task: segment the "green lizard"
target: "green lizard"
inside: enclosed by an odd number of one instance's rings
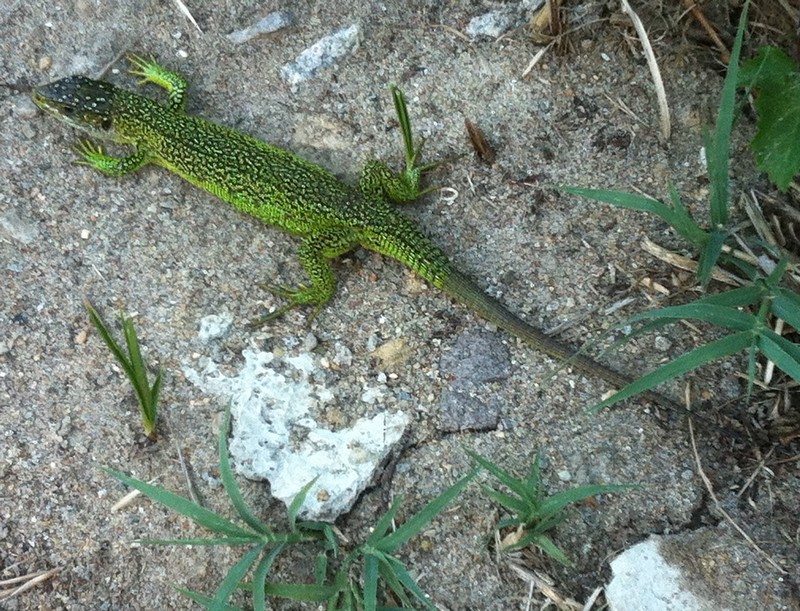
[[[244,212],[301,238],[298,257],[311,283],[294,288],[267,287],[289,301],[268,317],[276,317],[295,305],[314,305],[314,315],[336,292],[330,260],[360,245],[405,263],[426,280],[494,324],[550,356],[568,361],[576,368],[607,381],[619,389],[631,382],[615,371],[573,351],[516,316],[454,268],[442,251],[420,232],[413,222],[389,203],[410,202],[425,192],[419,188],[421,173],[433,166],[417,166],[419,148],[414,148],[405,102],[400,89],[391,88],[406,150],[406,171],[396,174],[380,161],[367,161],[357,186],[348,185],[326,170],[295,155],[230,129],[184,113],[188,83],[185,78],[160,66],[156,61],[131,56],[132,73],[167,90],[169,99],[166,105],[98,80],[80,76],[68,77],[35,89],[32,98],[40,108],[68,124],[101,139],[132,145],[136,151],[127,157],[106,156],[101,147],[83,139],[76,147],[82,162],[109,175],[122,176],[152,163],[165,167]],[[659,395],[648,393],[648,398],[674,408],[674,404]]]

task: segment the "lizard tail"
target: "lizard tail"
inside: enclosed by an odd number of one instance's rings
[[[559,360],[569,360],[572,366],[588,374],[599,377],[619,389],[629,384],[631,380],[613,370],[602,365],[582,355],[575,355],[574,351],[526,322],[508,310],[499,302],[487,294],[471,280],[453,269],[445,278],[439,279],[438,284],[442,290],[489,321],[544,353]]]

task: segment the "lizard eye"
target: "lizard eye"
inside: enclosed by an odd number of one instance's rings
[[[66,115],[70,115],[74,112],[74,108],[70,106],[64,106],[61,111],[62,113]]]
[[[112,125],[112,121],[108,118],[104,118],[101,123],[102,130],[106,130],[106,131],[110,129]]]

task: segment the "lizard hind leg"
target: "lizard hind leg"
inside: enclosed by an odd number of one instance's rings
[[[375,160],[367,162],[362,169],[359,185],[361,192],[369,198],[387,198],[397,203],[407,203],[419,198],[423,195],[439,189],[436,187],[420,190],[420,181],[422,173],[434,168],[448,160],[434,162],[424,165],[416,165],[421,153],[423,141],[416,148],[414,145],[412,131],[406,103],[402,90],[393,85],[391,91],[397,117],[399,123],[404,144],[406,165],[405,170],[401,173],[394,172],[384,163]]]
[[[300,285],[294,288],[269,285],[264,285],[265,289],[288,300],[287,303],[268,315],[250,322],[249,327],[257,327],[277,318],[295,307],[306,305],[315,306],[306,323],[310,323],[335,293],[336,284],[330,260],[356,247],[360,242],[351,232],[344,230],[329,230],[329,231],[308,236],[302,240],[298,253],[299,259],[310,281],[309,285]]]

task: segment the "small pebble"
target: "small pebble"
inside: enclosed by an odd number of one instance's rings
[[[657,336],[654,341],[655,348],[660,351],[664,352],[670,349],[672,345],[672,341],[667,338],[663,336]]]
[[[313,333],[309,332],[303,339],[302,346],[302,351],[307,353],[313,351],[318,345],[318,340]]]
[[[269,14],[252,26],[232,32],[227,35],[228,40],[235,44],[242,44],[260,35],[274,32],[278,30],[292,25],[293,21],[293,16],[289,13],[285,11],[276,11]]]
[[[355,24],[341,29],[328,36],[322,38],[305,50],[292,62],[281,69],[282,79],[291,85],[295,85],[312,78],[322,69],[333,66],[340,58],[352,52],[358,47],[361,37],[361,31],[359,26]]]

